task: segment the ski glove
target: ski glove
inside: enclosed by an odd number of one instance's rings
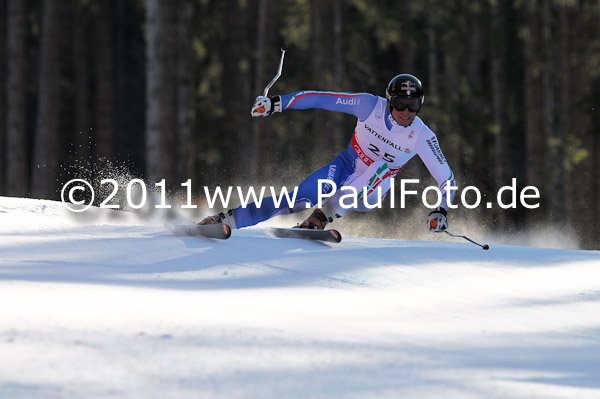
[[[258,96],[253,106],[250,114],[254,117],[262,116],[263,117],[267,116],[275,112],[282,112],[282,107],[281,100],[280,96],[272,96],[268,97]]]
[[[448,227],[447,217],[446,219],[447,211],[443,208],[440,207],[436,209],[429,213],[427,221],[427,225],[430,232],[434,232],[437,233],[445,231]]]

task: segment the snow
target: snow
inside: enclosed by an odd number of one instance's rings
[[[600,398],[600,252],[536,248],[494,244],[488,252],[462,240],[428,241],[387,240],[345,237],[341,244],[325,244],[300,240],[271,238],[260,228],[237,230],[229,241],[169,236],[160,219],[123,212],[74,214],[52,201],[0,197],[0,398],[431,398]]]

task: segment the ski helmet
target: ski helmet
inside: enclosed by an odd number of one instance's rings
[[[389,111],[391,112],[393,108],[402,109],[408,107],[411,112],[419,112],[424,100],[423,88],[420,80],[411,74],[400,74],[393,78],[389,83],[386,90],[386,99],[387,97]],[[401,99],[418,99],[413,104]]]

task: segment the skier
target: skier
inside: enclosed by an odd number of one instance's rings
[[[451,203],[455,191],[449,187],[456,187],[455,179],[439,145],[436,136],[417,115],[424,101],[423,88],[419,79],[409,74],[399,74],[388,83],[385,98],[365,93],[349,93],[310,91],[302,91],[289,94],[257,98],[251,112],[252,117],[264,117],[287,110],[316,108],[351,114],[359,119],[347,149],[339,154],[335,159],[309,176],[299,185],[295,202],[291,210],[285,201],[281,201],[278,208],[271,197],[264,198],[260,207],[253,202],[245,208],[241,207],[203,219],[198,224],[227,223],[232,229],[251,226],[276,216],[305,210],[317,204],[320,189],[322,196],[330,195],[335,187],[330,184],[319,184],[318,179],[327,179],[334,182],[337,187],[354,187],[358,193],[366,192],[367,203],[374,204],[373,198],[381,192],[388,193],[391,180],[414,155],[419,156],[437,182],[442,196],[440,206],[429,213],[427,220],[428,229],[432,232],[442,232],[447,229],[448,197]],[[298,227],[313,229],[324,229],[326,225],[349,211],[340,198],[348,193],[341,190],[331,196],[322,208],[318,208]],[[360,211],[371,210],[362,204],[352,209]]]

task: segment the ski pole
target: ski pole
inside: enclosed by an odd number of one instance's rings
[[[452,237],[455,237],[462,238],[472,243],[481,247],[485,250],[489,250],[489,246],[486,244],[483,245],[476,242],[472,240],[466,236],[465,235],[453,234],[446,230],[444,230],[445,233]]]
[[[286,50],[285,48],[281,48],[282,53],[281,56],[277,73],[273,79],[271,81],[265,88],[263,93],[263,97],[267,97],[267,95],[269,90],[281,75],[284,59],[285,52]]]

